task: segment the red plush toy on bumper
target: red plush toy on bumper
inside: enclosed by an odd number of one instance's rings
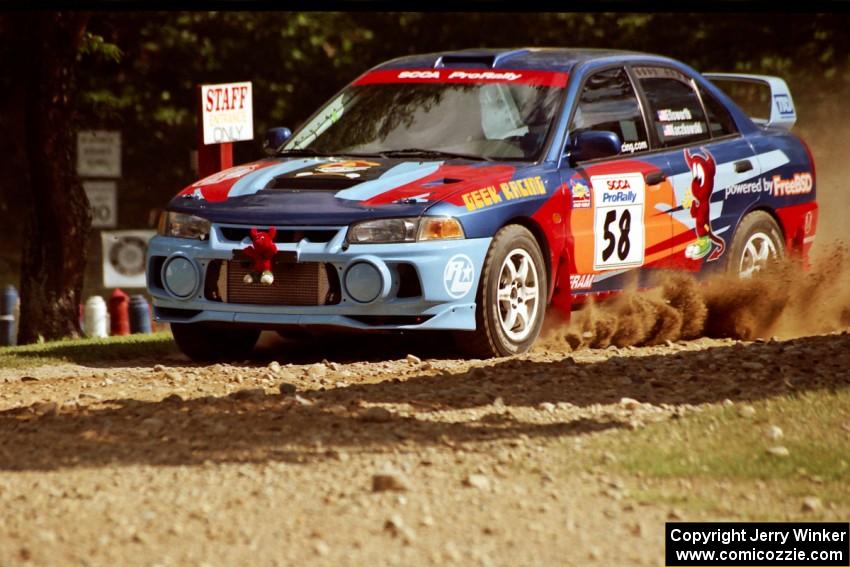
[[[274,276],[272,270],[272,259],[278,251],[274,242],[274,238],[276,234],[276,229],[272,227],[266,232],[260,232],[255,228],[251,228],[250,233],[251,239],[253,244],[242,250],[252,261],[251,271],[244,276],[243,281],[246,283],[253,283],[258,279],[261,284],[270,285],[274,282]]]

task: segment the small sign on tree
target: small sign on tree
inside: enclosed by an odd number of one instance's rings
[[[80,177],[116,178],[121,177],[121,135],[120,131],[96,130],[80,131],[77,138],[77,172]]]
[[[85,180],[82,183],[92,210],[92,227],[97,228],[114,228],[117,223],[117,184],[115,181],[97,180]]]

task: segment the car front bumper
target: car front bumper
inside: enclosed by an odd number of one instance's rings
[[[285,256],[290,267],[324,265],[334,281],[332,304],[320,300],[314,304],[279,304],[268,298],[259,300],[263,304],[239,302],[232,294],[211,292],[219,289],[212,280],[221,277],[212,269],[223,264],[234,266],[234,253],[251,244],[248,238],[237,239],[226,229],[248,230],[247,226],[213,225],[208,239],[203,241],[190,239],[156,236],[149,242],[146,262],[148,290],[153,299],[154,317],[160,322],[236,324],[264,328],[323,326],[368,330],[442,329],[475,330],[475,298],[481,269],[491,238],[380,244],[345,245],[346,227],[280,227],[278,231],[321,229],[332,236],[325,242],[312,242],[307,239],[276,244],[280,257]],[[350,294],[361,284],[356,274],[368,273],[377,296],[368,301],[359,301]],[[258,282],[247,288],[232,279],[226,284],[245,292],[239,297],[262,295],[268,291]],[[286,267],[278,274],[278,265],[275,269],[277,286],[288,286]],[[357,264],[363,266],[349,274],[349,270]]]

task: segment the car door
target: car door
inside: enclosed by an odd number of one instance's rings
[[[571,196],[567,244],[569,254],[571,289],[574,295],[592,292],[603,292],[621,290],[629,279],[629,274],[642,275],[657,264],[659,247],[671,239],[672,225],[668,211],[672,197],[672,189],[663,177],[668,165],[664,156],[653,154],[643,110],[632,81],[624,66],[617,66],[589,73],[581,89],[570,121],[569,131],[571,139],[582,131],[591,130],[616,133],[622,143],[619,154],[606,158],[575,163],[565,159],[560,175]]]
[[[674,190],[674,205],[670,212],[673,235],[665,253],[668,257],[663,262],[667,267],[698,271],[725,267],[726,252],[731,245],[734,230],[741,216],[759,196],[758,179],[762,171],[749,142],[739,134],[734,121],[724,107],[705,89],[699,86],[691,76],[671,67],[636,64],[632,69],[647,110],[653,141],[663,152],[667,162],[666,174]]]

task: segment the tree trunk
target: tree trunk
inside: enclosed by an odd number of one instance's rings
[[[25,78],[27,93],[25,109],[27,169],[29,174],[28,207],[29,213],[22,253],[20,296],[21,300],[19,344],[80,335],[78,312],[86,262],[86,248],[91,219],[88,201],[76,174],[73,159],[74,136],[72,125],[75,91],[75,71],[78,53],[89,15],[78,12],[40,12],[21,16],[26,22],[29,50],[19,55],[27,60],[28,70]]]

